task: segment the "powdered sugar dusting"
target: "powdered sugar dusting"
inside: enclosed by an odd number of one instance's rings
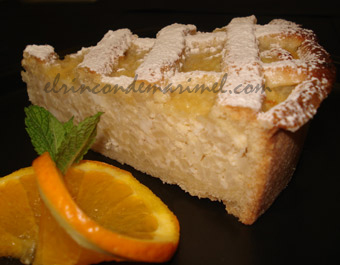
[[[315,115],[318,105],[314,105],[315,94],[322,100],[327,94],[325,90],[320,85],[320,81],[315,78],[310,79],[312,80],[307,80],[299,84],[283,103],[275,106],[267,112],[259,114],[258,119],[271,124],[276,124],[277,126],[286,128],[291,131],[295,131],[298,129]]]
[[[24,53],[27,53],[31,56],[33,56],[41,60],[42,61],[50,63],[54,61],[57,57],[53,47],[49,45],[29,45],[25,48]]]
[[[259,38],[264,36],[282,34],[286,34],[286,35],[290,33],[295,34],[300,29],[299,25],[293,22],[288,21],[281,19],[274,19],[269,23],[265,25],[256,25],[256,38]]]
[[[75,53],[71,54],[70,55],[71,58],[77,58],[84,55],[86,53],[90,51],[93,47],[82,47],[80,50]]]
[[[184,51],[185,47],[185,36],[192,33],[196,30],[196,26],[192,25],[173,24],[164,28],[157,34],[157,38],[152,50],[148,53],[143,62],[136,71],[139,80],[145,80],[150,83],[159,82],[174,75],[178,71],[179,67],[179,62]]]
[[[219,95],[219,104],[226,105],[250,108],[258,112],[261,108],[264,95],[255,88],[262,88],[263,83],[262,70],[257,42],[255,36],[255,27],[256,19],[253,15],[249,17],[241,18],[234,18],[226,28],[226,34],[227,38],[225,48],[225,55],[223,61],[224,68],[228,73],[228,78],[223,90]],[[247,88],[249,93],[246,93],[245,88]],[[237,93],[242,90],[244,92]]]
[[[153,46],[155,42],[155,39],[153,38],[136,38],[133,40],[133,44],[138,48],[136,49],[143,50],[150,50]]]
[[[226,42],[226,36],[225,32],[198,32],[195,34],[186,36],[185,41],[186,39],[186,47],[189,52],[194,52],[196,51],[196,49],[198,53],[200,48],[206,48],[204,47],[211,49],[211,52],[215,52],[214,51],[223,47],[225,42]]]
[[[119,29],[121,30],[111,31],[111,30],[107,33],[105,35],[102,40],[85,55],[83,62],[78,67],[85,67],[99,74],[106,75],[111,74],[112,70],[118,63],[119,57],[123,56],[126,51],[130,46],[132,41],[134,37],[129,29]]]
[[[256,34],[257,38],[269,35],[283,41],[287,36],[300,39],[300,45],[297,49],[298,60],[291,60],[291,58],[282,58],[282,61],[266,64],[264,64],[265,75],[270,78],[270,75],[275,75],[276,72],[283,68],[290,69],[290,72],[295,72],[296,77],[304,77],[304,81],[297,80],[299,83],[286,100],[275,106],[266,112],[258,114],[258,119],[268,126],[277,126],[292,131],[296,131],[304,124],[314,116],[319,105],[327,96],[334,78],[334,73],[330,66],[330,59],[326,51],[316,42],[316,38],[312,31],[302,28],[294,23],[282,20],[275,20],[266,25],[257,27]]]
[[[260,57],[266,59],[276,58],[280,60],[293,60],[293,57],[291,53],[290,53],[286,50],[280,47],[273,47],[272,49],[263,51],[260,53]]]
[[[132,83],[134,79],[131,77],[126,76],[112,77],[108,76],[104,76],[100,79],[103,84],[112,86],[115,89],[119,89],[117,88],[121,87],[121,91],[127,90],[128,89],[130,84]]]
[[[263,64],[264,77],[266,81],[267,87],[274,88],[282,86],[290,86],[295,85],[305,80],[307,75],[307,64],[299,59],[293,59],[295,60],[281,61]]]

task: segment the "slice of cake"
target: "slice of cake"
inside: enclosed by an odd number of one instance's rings
[[[29,98],[32,103],[45,107],[60,119],[66,121],[72,116],[80,120],[99,111],[105,112],[98,127],[98,137],[93,149],[119,162],[128,164],[167,183],[176,184],[192,195],[222,201],[228,211],[245,224],[251,224],[271,205],[282,189],[286,187],[295,169],[306,133],[308,121],[314,116],[321,102],[330,92],[335,74],[329,55],[317,42],[314,33],[286,20],[275,20],[265,25],[257,25],[255,16],[234,19],[226,26],[211,32],[199,32],[194,25],[173,24],[160,30],[155,38],[140,38],[126,29],[109,31],[97,45],[59,59],[50,45],[30,45],[25,49],[22,64],[25,70],[21,75],[27,84]]]

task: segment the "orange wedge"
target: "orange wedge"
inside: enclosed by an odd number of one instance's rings
[[[47,152],[36,159],[33,163],[33,167],[37,176],[37,181],[41,197],[49,211],[58,223],[74,241],[84,248],[97,252],[115,259],[148,262],[164,262],[170,259],[177,248],[179,237],[179,225],[177,219],[167,206],[146,187],[141,184],[129,173],[104,163],[91,161],[84,161],[70,168],[65,177],[63,177]]]

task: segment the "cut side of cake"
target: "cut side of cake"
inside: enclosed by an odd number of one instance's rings
[[[318,107],[330,92],[336,74],[329,55],[318,43],[313,32],[293,23],[278,18],[265,25],[258,25],[254,16],[233,19],[228,25],[210,32],[199,32],[194,25],[173,24],[161,29],[155,38],[140,38],[127,29],[109,31],[96,46],[85,48],[60,60],[50,45],[28,45],[24,52],[22,77],[27,86],[29,98],[32,103],[45,107],[61,120],[66,121],[73,116],[78,121],[99,111],[104,112],[98,127],[98,137],[92,149],[119,162],[128,164],[139,170],[170,184],[176,184],[194,196],[224,202],[227,212],[237,217],[243,224],[252,224],[272,203],[289,182],[296,166],[307,130],[308,123],[315,114]]]

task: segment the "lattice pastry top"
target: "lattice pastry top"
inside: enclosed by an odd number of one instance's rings
[[[175,24],[167,26],[159,31],[156,38],[140,38],[127,29],[122,29],[108,32],[100,42],[95,46],[83,49],[73,56],[83,56],[83,60],[78,64],[78,68],[100,75],[103,82],[130,84],[136,78],[142,81],[162,86],[170,82],[175,84],[185,80],[199,78],[206,76],[218,80],[227,73],[227,78],[222,90],[218,92],[215,104],[252,109],[257,115],[257,119],[267,127],[278,127],[295,131],[310,119],[316,112],[317,108],[330,91],[335,77],[334,67],[328,54],[317,42],[315,35],[312,31],[305,29],[294,23],[279,19],[274,20],[265,25],[258,25],[254,16],[233,19],[227,26],[208,33],[196,31],[196,27],[192,25]],[[47,45],[31,45],[26,48],[25,53],[47,63],[52,63],[58,58],[52,47]],[[128,66],[131,72],[127,75],[125,69],[119,69],[119,61],[126,56],[127,52],[137,52],[140,56]],[[257,88],[270,87],[281,99],[275,104],[270,105],[269,89],[266,94],[259,92]],[[199,58],[202,63],[196,63],[188,67],[190,56]],[[248,93],[235,93],[235,88],[243,91],[248,87]],[[264,108],[266,104],[271,107]],[[282,100],[282,94],[286,94]]]

